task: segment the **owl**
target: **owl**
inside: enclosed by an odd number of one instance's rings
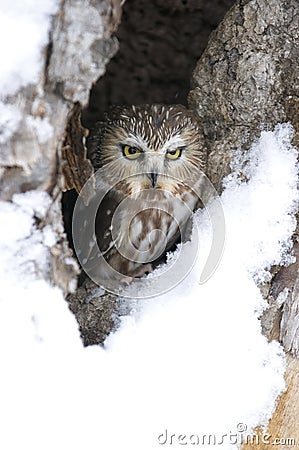
[[[192,213],[200,204],[199,194],[201,181],[201,175],[205,168],[207,155],[204,147],[200,125],[194,113],[181,105],[167,105],[155,104],[148,105],[113,108],[106,116],[106,120],[98,125],[97,130],[92,134],[88,144],[88,154],[96,172],[96,191],[101,193],[101,201],[98,207],[95,223],[95,232],[97,243],[97,253],[91,253],[89,269],[101,284],[110,279],[119,280],[139,277],[152,269],[178,241],[184,238]]]

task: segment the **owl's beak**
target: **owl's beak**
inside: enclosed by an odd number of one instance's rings
[[[152,185],[153,189],[156,186],[158,174],[156,171],[154,171],[149,174],[149,175]]]

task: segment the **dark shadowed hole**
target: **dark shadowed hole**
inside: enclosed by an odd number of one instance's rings
[[[181,103],[186,105],[187,95],[190,88],[190,79],[196,63],[206,46],[210,34],[216,27],[234,2],[234,0],[159,0],[127,0],[124,5],[122,21],[116,34],[120,44],[120,50],[108,65],[105,76],[96,83],[91,91],[90,102],[83,114],[83,124],[88,128],[93,128],[96,122],[103,117],[104,112],[112,105],[124,105],[148,103]]]

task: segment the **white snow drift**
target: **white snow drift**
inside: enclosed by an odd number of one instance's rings
[[[210,239],[210,223],[204,212],[196,213],[196,222],[202,237],[201,252],[189,276],[169,294],[146,301],[138,300],[131,315],[124,317],[121,327],[107,339],[104,349],[96,346],[83,349],[76,322],[57,288],[51,287],[34,275],[34,260],[45,260],[46,249],[56,239],[50,231],[37,231],[32,218],[33,214],[43,217],[45,200],[43,193],[31,193],[15,196],[13,204],[1,203],[1,270],[2,274],[0,311],[1,373],[1,422],[0,447],[7,449],[60,449],[102,448],[106,450],[172,448],[208,444],[209,439],[223,442],[222,448],[236,448],[236,442],[256,425],[266,422],[273,410],[277,396],[283,389],[284,356],[280,346],[274,342],[269,344],[261,333],[258,316],[266,305],[255,282],[265,280],[272,264],[284,263],[289,260],[298,197],[296,152],[290,143],[292,128],[288,125],[281,125],[273,132],[264,132],[245,157],[239,156],[232,175],[228,177],[222,199],[226,222],[226,244],[223,257],[215,273],[205,285],[198,282],[203,262],[200,257]],[[191,242],[183,245],[182,252],[187,257]],[[241,181],[240,172],[247,174],[248,182]]]

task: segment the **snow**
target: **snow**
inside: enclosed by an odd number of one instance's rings
[[[296,221],[293,213],[297,206],[297,199],[295,195],[297,187],[296,174],[298,169],[291,146],[292,128],[287,125],[276,127],[275,133],[262,132],[260,141],[254,144],[248,155],[249,161],[244,160],[245,166],[242,170],[242,164],[236,162],[234,166],[234,175],[227,177],[225,184],[228,189],[222,197],[224,204],[231,201],[232,196],[231,191],[233,190],[235,196],[242,196],[244,191],[250,190],[246,203],[240,202],[240,211],[244,221],[242,225],[245,235],[251,235],[253,240],[244,240],[242,247],[242,254],[243,264],[249,265],[248,268],[251,274],[255,275],[258,282],[267,281],[267,268],[278,263],[289,263],[293,261],[288,252],[292,246],[292,241],[290,237],[295,229]],[[240,180],[240,171],[251,180],[246,184],[242,184]],[[239,225],[236,217],[234,228],[231,228],[233,234],[238,232]],[[246,210],[254,214],[255,220],[251,220],[250,214]],[[280,216],[283,212],[288,215],[281,220]],[[272,251],[270,258],[268,250],[271,243]],[[284,189],[280,189],[280,186],[288,186],[288,192]],[[267,151],[268,147],[271,147],[271,152]],[[258,237],[262,235],[263,241]]]
[[[36,0],[0,0],[0,52],[2,59],[6,63],[1,65],[0,76],[0,98],[15,94],[21,88],[28,84],[37,82],[42,70],[41,57],[41,52],[48,43],[48,36],[51,16],[55,13],[59,4],[58,0],[44,0],[40,2],[36,2]]]
[[[7,450],[26,449],[64,449],[147,450],[196,446],[197,438],[202,448],[208,448],[208,434],[224,449],[238,449],[237,443],[257,425],[266,424],[274,408],[276,397],[284,390],[285,355],[277,342],[268,343],[262,334],[258,316],[266,306],[257,284],[267,278],[272,264],[289,263],[298,201],[297,183],[298,179],[297,152],[291,145],[291,125],[278,125],[273,132],[264,132],[246,155],[239,154],[233,164],[233,172],[225,181],[225,188],[221,198],[226,224],[226,241],[223,255],[216,270],[205,284],[199,281],[211,243],[211,220],[205,211],[196,213],[193,237],[200,236],[197,258],[189,274],[172,291],[151,299],[125,299],[121,301],[132,310],[123,318],[120,328],[108,337],[104,348],[97,346],[83,348],[76,323],[59,289],[48,285],[35,271],[34,261],[37,257],[46,268],[48,245],[53,245],[54,239],[48,236],[49,231],[36,228],[34,217],[43,218],[49,201],[42,192],[18,194],[11,203],[0,203],[0,265],[2,274],[0,299],[1,382],[0,386],[1,418],[0,448]],[[192,249],[192,242],[181,246],[178,266],[186,261]],[[174,277],[173,272],[165,270],[165,277]],[[145,283],[154,283],[150,277]],[[213,202],[208,209],[213,212]]]
[[[258,317],[266,306],[257,284],[268,280],[270,266],[291,263],[292,235],[296,227],[295,214],[298,203],[298,179],[297,152],[291,145],[292,126],[283,123],[272,132],[264,132],[247,154],[238,153],[233,163],[231,175],[227,177],[221,203],[224,212],[226,241],[222,257],[214,265],[215,271],[204,284],[202,276],[215,234],[220,201],[208,204],[208,210],[196,213],[192,241],[181,246],[175,255],[170,255],[168,264],[146,279],[137,298],[120,299],[127,311],[118,330],[108,337],[104,348],[97,346],[83,348],[76,321],[58,288],[51,286],[43,279],[50,270],[49,251],[58,239],[55,230],[48,226],[39,229],[37,223],[46,216],[51,200],[46,193],[37,191],[14,195],[12,202],[0,202],[0,355],[1,367],[0,390],[0,448],[7,450],[27,449],[34,450],[60,449],[151,450],[165,447],[178,448],[198,445],[208,449],[209,434],[224,450],[238,448],[238,442],[257,425],[266,424],[273,411],[277,397],[284,389],[285,355],[277,342],[268,343],[262,334]],[[24,116],[16,105],[7,104],[8,98],[29,84],[37,83],[42,73],[42,52],[47,44],[52,15],[56,12],[59,0],[0,0],[0,44],[2,58],[5,62],[0,71],[0,144],[5,144],[14,134],[22,120],[35,132],[41,145],[51,138],[53,129],[47,119]],[[184,278],[169,292],[163,294],[166,285],[180,278],[185,264],[190,265],[191,259],[194,263]],[[140,300],[150,284],[161,294],[152,299]],[[134,286],[129,286],[124,295],[134,297]],[[38,84],[36,91],[39,98],[44,96]],[[35,98],[32,113],[39,103]]]
[[[0,144],[4,144],[8,140],[9,140],[17,129],[21,119],[21,114],[17,107],[11,105],[5,104],[0,101]]]
[[[22,115],[20,109],[23,105],[9,104],[10,101],[16,102],[8,97],[17,93],[20,89],[25,87],[29,84],[37,84],[42,73],[44,59],[42,53],[48,43],[51,20],[59,5],[59,0],[43,0],[39,2],[35,0],[0,0],[0,52],[2,60],[6,63],[1,65],[0,74],[0,145],[6,143],[18,129]],[[34,118],[27,115],[27,126],[35,131],[38,139],[41,144],[45,143],[52,135],[52,127],[46,119]]]
[[[48,141],[53,135],[53,128],[49,121],[48,117],[44,118],[28,116],[27,119],[27,123],[28,127],[32,128],[36,134],[38,139],[39,143],[42,144]]]
[[[1,288],[3,292],[9,291],[12,282],[15,283],[16,273],[19,288],[27,286],[35,276],[36,268],[36,261],[39,261],[39,267],[44,269],[46,272],[50,270],[47,254],[47,247],[51,247],[57,240],[57,236],[54,237],[54,232],[45,227],[39,231],[34,224],[34,217],[39,218],[43,218],[49,205],[51,200],[45,192],[32,191],[25,194],[16,194],[13,198],[14,203],[0,202],[0,234],[3,238],[0,246],[2,255],[0,259],[0,268],[3,278],[1,282]]]
[[[13,198],[13,203],[19,206],[21,206],[23,211],[27,212],[29,216],[34,216],[38,218],[38,219],[42,219],[46,214],[51,205],[51,199],[47,193],[43,191],[28,191],[23,194],[15,194]]]

